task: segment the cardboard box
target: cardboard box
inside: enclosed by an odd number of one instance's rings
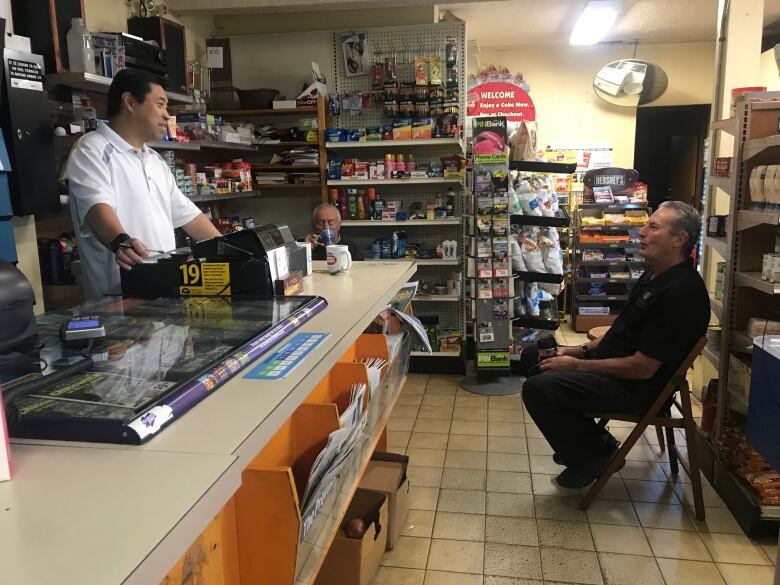
[[[377,571],[386,547],[388,520],[387,497],[382,493],[358,488],[352,500],[316,579],[315,585],[370,585]],[[354,518],[363,518],[369,525],[360,540],[345,537],[345,528]]]
[[[394,453],[375,452],[372,456],[364,475],[359,484],[360,488],[373,490],[384,493],[388,499],[388,513],[387,550],[392,550],[399,537],[405,523],[409,505],[409,494],[410,486],[407,476],[408,456]]]

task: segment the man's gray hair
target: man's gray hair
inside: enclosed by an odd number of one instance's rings
[[[659,209],[672,209],[676,211],[677,217],[671,221],[670,230],[673,234],[677,234],[686,233],[689,238],[685,245],[684,250],[686,257],[690,255],[698,242],[702,224],[702,219],[700,214],[695,208],[688,204],[680,201],[665,201],[659,207]]]
[[[311,225],[315,226],[317,215],[320,210],[331,209],[335,210],[339,215],[340,219],[340,214],[337,207],[329,203],[320,203],[313,209],[311,217]]]

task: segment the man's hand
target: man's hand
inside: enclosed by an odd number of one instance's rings
[[[539,368],[541,372],[552,371],[576,371],[582,360],[576,358],[569,355],[564,355],[555,357],[548,358],[540,362]]]
[[[313,234],[308,234],[305,238],[305,242],[310,243],[313,247],[319,245],[320,245],[320,235],[311,233]]]
[[[139,240],[134,237],[119,245],[115,258],[118,265],[125,270],[131,270],[133,265],[141,263],[149,254],[145,245]]]
[[[556,356],[570,356],[576,358],[584,358],[584,349],[580,346],[559,346],[556,351]]]

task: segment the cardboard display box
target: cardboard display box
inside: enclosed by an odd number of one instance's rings
[[[392,550],[399,537],[405,523],[409,505],[409,481],[407,477],[407,468],[410,457],[394,453],[375,452],[372,456],[364,475],[359,484],[360,488],[382,492],[387,496],[389,505],[389,520],[387,534],[387,550]]]
[[[383,493],[358,488],[355,493],[326,557],[314,585],[370,585],[377,571],[386,546],[388,521],[387,496]],[[346,538],[345,527],[355,518],[362,518],[368,525],[361,539]]]

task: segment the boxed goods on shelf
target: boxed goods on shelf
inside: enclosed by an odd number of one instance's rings
[[[750,379],[751,373],[750,366],[744,361],[738,358],[734,355],[729,355],[729,359],[727,385],[727,389],[729,393],[740,401],[742,405],[747,405],[750,391]]]
[[[404,527],[409,506],[409,497],[410,485],[407,475],[407,469],[409,462],[409,456],[393,453],[374,452],[358,487],[383,493],[388,497],[388,511],[387,550],[392,550],[397,542],[401,532]]]

